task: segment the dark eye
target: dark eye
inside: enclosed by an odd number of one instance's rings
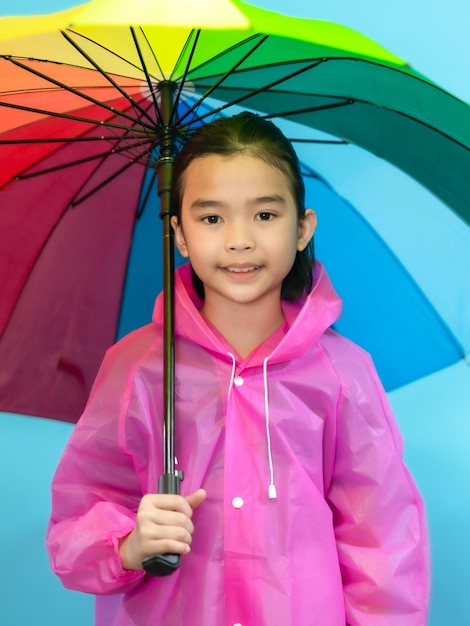
[[[219,216],[215,215],[208,215],[210,216],[205,216],[203,219],[204,222],[208,224],[216,224],[220,222],[221,220],[221,218]]]
[[[268,221],[274,218],[274,214],[270,212],[260,212],[257,217],[258,217],[259,220],[264,221]]]

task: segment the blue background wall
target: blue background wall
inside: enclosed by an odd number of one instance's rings
[[[463,363],[395,392],[390,395],[405,441],[406,459],[425,498],[431,535],[433,578],[430,626],[466,626],[470,623],[468,549],[468,537],[470,533],[470,501],[469,494],[470,462],[468,452],[470,437],[470,368]],[[93,622],[93,598],[65,590],[50,571],[44,544],[44,536],[50,507],[49,486],[56,464],[71,430],[70,425],[52,421],[0,413],[0,470],[2,493],[0,500],[0,553],[2,557],[0,576],[0,626],[90,626]],[[426,0],[396,0],[385,5],[374,0],[334,0],[316,5],[307,0],[256,0],[254,4],[299,15],[340,22],[357,29],[409,61],[413,66],[461,98],[470,100],[470,80],[467,68],[470,51],[468,30],[469,0],[435,1],[431,8]],[[22,13],[52,10],[75,4],[74,0],[17,0],[13,10]],[[346,178],[335,180],[330,171],[321,171],[341,193],[356,203]],[[362,182],[351,172],[361,198],[365,192]],[[5,1],[0,8],[0,13],[10,13],[12,7]]]

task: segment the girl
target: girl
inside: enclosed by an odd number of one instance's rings
[[[162,466],[162,299],[157,299],[152,323],[123,339],[107,353],[85,411],[66,448],[53,482],[53,509],[47,538],[52,566],[66,587],[97,594],[96,624],[104,626],[346,626],[424,626],[428,596],[428,549],[422,501],[402,461],[402,443],[385,395],[369,357],[362,350],[330,329],[342,307],[321,264],[314,263],[311,243],[317,220],[312,209],[304,209],[304,189],[297,158],[290,143],[272,123],[246,113],[203,126],[186,144],[174,167],[175,244],[191,264],[178,270],[175,282],[176,330],[176,442],[179,465],[185,473],[182,496],[154,494]],[[153,579],[142,570],[142,559],[155,553],[183,554],[181,567],[171,576]]]

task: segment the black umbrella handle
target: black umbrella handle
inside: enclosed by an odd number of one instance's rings
[[[156,554],[145,558],[142,562],[142,566],[147,573],[153,576],[166,576],[172,573],[178,569],[181,563],[181,554]],[[158,493],[163,494],[174,494],[179,495],[180,491],[180,483],[183,478],[183,472],[177,470],[174,474],[165,474],[160,477]]]
[[[153,555],[145,558],[142,562],[144,570],[149,574],[156,577],[159,576],[166,576],[172,573],[178,569],[181,563],[181,555],[177,554],[163,554],[159,555]]]

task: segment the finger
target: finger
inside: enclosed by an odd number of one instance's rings
[[[183,496],[171,494],[147,494],[142,499],[138,508],[147,509],[153,508],[179,512],[189,517],[191,516],[191,507],[187,501]]]
[[[201,489],[200,489],[186,497],[186,499],[192,509],[198,508],[206,498],[206,494],[205,490]]]
[[[140,528],[144,527],[146,525],[157,526],[180,527],[191,533],[195,530],[192,522],[188,516],[182,513],[161,509],[151,508],[147,509],[139,510],[137,514],[137,523]]]
[[[186,554],[190,552],[190,544],[171,539],[165,539],[146,543],[142,550],[142,559],[148,556],[151,556],[159,554]]]
[[[159,541],[174,541],[190,545],[192,542],[192,534],[184,528],[180,527],[150,525],[140,530],[140,535],[141,541],[143,545],[152,544]]]

